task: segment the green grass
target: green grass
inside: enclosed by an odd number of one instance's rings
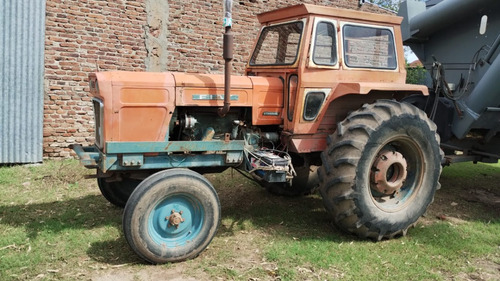
[[[94,179],[84,179],[94,171],[83,169],[76,160],[48,161],[44,165],[0,167],[0,280],[40,279],[45,280],[85,280],[108,275],[112,279],[123,279],[128,276],[129,280],[186,278],[191,277],[198,280],[248,280],[252,278],[262,280],[439,280],[498,279],[500,265],[500,207],[495,199],[500,198],[500,164],[456,164],[444,169],[441,179],[442,187],[427,214],[406,237],[377,243],[360,239],[341,232],[332,225],[318,195],[296,198],[274,197],[254,183],[229,170],[220,175],[207,175],[218,191],[222,207],[222,223],[217,235],[210,245],[198,258],[181,263],[158,266],[145,265],[129,248],[121,232],[121,209],[112,206],[100,195]],[[494,199],[482,202],[482,198]]]
[[[342,277],[348,280],[388,280],[394,277],[401,280],[424,280],[445,279],[458,273],[475,270],[468,265],[468,261],[486,256],[490,254],[498,254],[499,239],[498,234],[500,230],[499,225],[487,225],[479,223],[472,223],[461,226],[452,226],[442,221],[429,227],[414,229],[409,236],[396,240],[376,243],[367,241],[338,241],[338,237],[332,235],[319,238],[315,236],[304,236],[296,241],[283,237],[278,238],[271,249],[267,253],[267,258],[278,262],[278,266],[285,269],[284,279],[292,280],[301,279],[296,270],[297,266],[312,266],[326,271],[342,272]],[[331,279],[336,279],[334,274]]]
[[[0,280],[33,278],[54,279],[75,277],[80,272],[68,272],[67,269],[81,264],[86,271],[85,264],[92,264],[92,257],[97,258],[103,252],[99,246],[103,241],[120,238],[120,210],[112,208],[103,200],[93,185],[93,181],[84,179],[83,176],[91,172],[82,168],[77,161],[49,161],[43,165],[33,166],[0,167]],[[120,244],[120,251],[129,251],[124,242]],[[134,260],[133,254],[129,253]]]

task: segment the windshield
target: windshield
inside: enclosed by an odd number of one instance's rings
[[[288,23],[265,27],[262,31],[250,61],[251,66],[260,65],[268,66],[273,65],[291,65],[296,62],[301,38],[303,27],[303,22],[300,21]]]

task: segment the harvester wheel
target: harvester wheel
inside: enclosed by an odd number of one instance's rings
[[[123,227],[126,240],[133,250],[142,258],[150,263],[157,264],[180,261],[196,257],[200,253],[208,246],[217,231],[220,220],[220,205],[217,193],[209,181],[199,174],[193,171],[185,169],[171,169],[156,173],[145,179],[133,192],[125,208],[123,218]]]
[[[102,194],[110,203],[121,208],[124,208],[131,194],[141,181],[136,179],[124,179],[121,181],[113,181],[109,182],[104,178],[98,178],[97,181],[100,190]]]
[[[364,106],[351,114],[339,124],[335,133],[328,137],[327,148],[322,154],[322,166],[319,171],[321,193],[325,207],[332,217],[335,224],[341,229],[360,236],[379,240],[406,234],[408,228],[414,224],[433,200],[434,194],[439,187],[439,179],[443,154],[439,146],[439,137],[434,123],[428,119],[424,112],[409,104],[388,100],[380,100],[373,104]]]

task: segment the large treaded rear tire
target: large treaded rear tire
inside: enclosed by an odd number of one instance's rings
[[[352,113],[343,121],[339,123],[336,132],[327,138],[327,148],[322,154],[322,166],[319,170],[320,190],[325,207],[332,217],[335,224],[341,229],[364,238],[379,240],[406,234],[408,228],[414,224],[433,200],[435,191],[439,188],[439,179],[443,154],[439,146],[439,137],[436,132],[436,126],[422,111],[412,105],[389,100],[380,100],[373,104],[367,105]],[[376,159],[380,158],[381,151],[388,151],[400,153],[407,163],[407,174],[401,188],[390,196],[375,189],[376,185],[373,181]]]

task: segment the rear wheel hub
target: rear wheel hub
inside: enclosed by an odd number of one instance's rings
[[[384,194],[391,195],[398,191],[403,185],[407,176],[407,164],[406,160],[400,152],[389,150],[384,150],[379,153],[372,166],[371,179],[372,180],[371,187],[372,189]]]

